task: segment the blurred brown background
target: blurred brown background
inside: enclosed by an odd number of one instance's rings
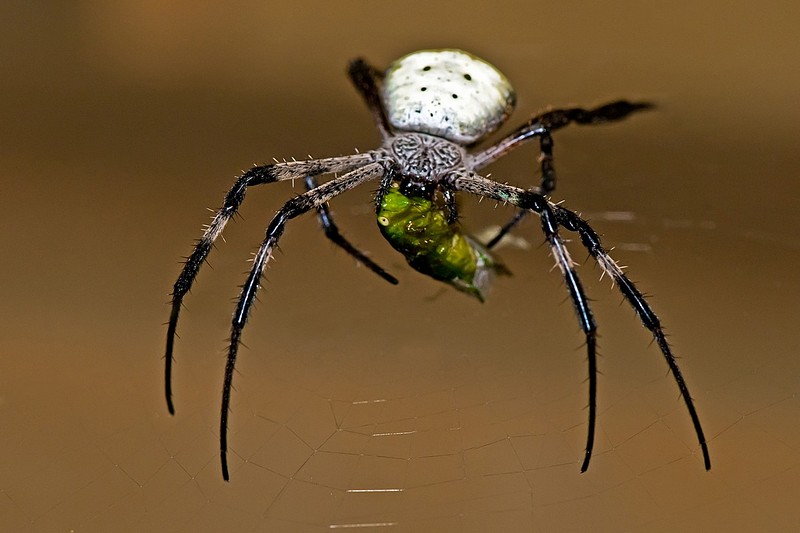
[[[793,530],[800,520],[800,360],[798,353],[800,226],[798,219],[798,6],[792,2],[508,2],[244,2],[223,4],[141,1],[3,2],[0,12],[0,190],[2,197],[0,432],[0,531],[320,531],[356,528],[371,531],[714,531]],[[270,216],[296,190],[285,184],[251,190],[239,221],[231,224],[186,303],[176,355],[176,417],[167,416],[163,398],[162,357],[168,294],[191,243],[240,170],[276,158],[336,155],[374,147],[378,138],[368,114],[343,74],[347,60],[359,54],[381,66],[415,48],[465,48],[497,65],[518,89],[519,108],[504,132],[547,105],[598,104],[619,97],[653,99],[660,109],[614,126],[568,129],[556,134],[557,198],[590,218],[666,323],[709,438],[714,469],[705,473],[688,416],[656,347],[617,293],[588,260],[580,270],[594,301],[602,338],[597,452],[588,473],[579,475],[587,413],[584,352],[572,309],[534,219],[514,233],[530,245],[500,251],[515,277],[500,280],[484,306],[413,272],[379,236],[370,204],[372,185],[345,195],[332,205],[343,231],[402,281],[398,288],[386,284],[325,240],[312,216],[291,222],[245,334],[231,418],[232,482],[222,483],[218,463],[218,406],[232,301]],[[535,176],[535,149],[527,148],[492,167],[493,177],[528,186]],[[464,224],[475,231],[504,222],[512,211],[463,198]]]

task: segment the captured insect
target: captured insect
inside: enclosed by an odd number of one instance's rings
[[[316,211],[326,236],[379,276],[394,285],[399,282],[341,235],[328,210],[328,202],[342,193],[375,179],[379,182],[375,203],[377,224],[385,239],[418,271],[483,301],[494,276],[506,270],[489,251],[528,213],[538,214],[544,237],[564,279],[585,338],[589,378],[588,430],[581,472],[587,471],[593,450],[597,404],[596,322],[560,230],[576,233],[585,249],[611,279],[652,335],[674,377],[692,421],[707,470],[711,469],[709,452],[697,411],[659,320],[642,295],[602,245],[598,234],[576,213],[548,199],[556,186],[552,132],[571,124],[590,125],[622,120],[634,113],[653,107],[650,103],[619,100],[592,109],[576,108],[553,109],[534,117],[492,146],[477,151],[473,146],[502,125],[515,107],[515,92],[505,77],[492,65],[462,50],[445,49],[416,51],[393,62],[384,73],[358,58],[349,64],[348,75],[370,111],[383,140],[380,148],[347,156],[277,163],[253,168],[239,176],[185,263],[173,289],[166,343],[165,390],[169,413],[174,414],[171,386],[174,341],[181,304],[213,244],[243,202],[248,187],[285,180],[304,179],[308,191],[287,201],[271,221],[240,294],[233,316],[223,387],[220,423],[220,453],[223,479],[229,480],[227,457],[227,425],[234,369],[241,336],[265,268],[289,220],[310,211]],[[513,205],[518,209],[516,215],[485,246],[461,231],[455,193],[463,192]],[[541,179],[539,185],[526,190],[487,178],[478,171],[533,138],[539,141]],[[335,175],[319,185],[316,176]]]

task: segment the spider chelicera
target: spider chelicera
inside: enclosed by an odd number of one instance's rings
[[[254,167],[238,178],[186,262],[174,286],[166,343],[165,390],[169,413],[174,414],[171,385],[174,340],[181,305],[216,238],[241,205],[249,186],[303,178],[308,191],[287,201],[271,221],[240,294],[233,316],[223,388],[220,424],[220,450],[223,479],[229,480],[227,457],[227,425],[234,368],[241,337],[262,276],[288,220],[315,209],[327,237],[392,285],[398,281],[343,237],[332,219],[326,203],[340,194],[374,179],[380,182],[375,201],[378,225],[387,241],[402,254],[414,269],[483,301],[494,274],[506,272],[488,251],[530,211],[539,215],[544,237],[562,274],[586,340],[589,378],[589,417],[585,454],[580,470],[586,472],[592,455],[595,431],[597,382],[596,346],[597,328],[589,303],[559,230],[577,233],[583,246],[612,280],[654,338],[680,390],[702,450],[705,468],[710,470],[710,456],[699,418],[686,384],[657,317],[639,291],[602,246],[598,235],[581,216],[548,199],[555,187],[552,132],[572,123],[586,125],[621,120],[652,105],[621,100],[590,109],[576,108],[554,109],[538,115],[487,149],[469,149],[503,124],[513,110],[516,95],[506,78],[491,64],[460,50],[416,51],[392,63],[384,74],[361,59],[352,60],[347,73],[369,109],[383,140],[381,147],[367,152],[331,158],[284,162]],[[485,247],[460,231],[455,193],[461,191],[517,206],[517,214]],[[479,174],[479,170],[532,139],[539,139],[541,178],[540,185],[527,190],[492,180]],[[314,177],[327,174],[335,176],[319,186]]]

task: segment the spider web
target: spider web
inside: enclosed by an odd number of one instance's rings
[[[9,390],[15,407],[5,423],[28,429],[4,438],[13,446],[19,471],[7,465],[3,498],[4,529],[45,531],[69,525],[73,530],[247,531],[276,530],[511,531],[538,529],[580,530],[591,521],[598,530],[703,528],[727,516],[731,526],[788,527],[797,514],[778,489],[796,481],[800,433],[790,421],[800,413],[796,393],[800,365],[791,358],[756,358],[750,353],[786,353],[788,346],[764,336],[724,337],[732,322],[768,312],[773,326],[782,318],[751,274],[749,267],[734,272],[723,283],[740,283],[750,311],[738,306],[719,307],[717,301],[685,303],[686,294],[709,290],[708,280],[692,279],[699,267],[681,256],[662,267],[641,250],[624,254],[650,277],[677,290],[654,301],[664,314],[709,437],[714,470],[705,473],[688,417],[659,355],[632,315],[604,283],[589,283],[602,333],[598,436],[590,471],[579,475],[586,425],[585,363],[579,336],[555,272],[547,276],[547,251],[537,247],[503,253],[517,267],[514,278],[499,282],[489,303],[465,306],[464,296],[425,281],[400,291],[361,279],[371,272],[353,272],[349,259],[332,258],[336,286],[307,277],[301,262],[278,257],[281,270],[306,281],[302,293],[288,283],[268,283],[269,302],[292,301],[292,309],[260,305],[249,328],[237,375],[230,432],[231,483],[220,481],[217,422],[222,358],[206,345],[220,329],[191,324],[218,294],[197,295],[182,334],[177,385],[178,413],[167,416],[151,377],[125,356],[97,366],[98,359],[56,387],[47,398],[62,396],[63,404],[42,409],[33,393]],[[675,235],[657,246],[702,247],[707,262],[728,250],[724,235],[697,222],[679,225],[663,220]],[[622,240],[642,230],[619,224],[613,230]],[[130,372],[133,380],[120,395],[118,372]],[[60,454],[47,454],[45,443],[54,436],[59,442]],[[74,395],[81,382],[94,384],[91,396]],[[775,242],[747,241],[749,247],[769,249]],[[25,417],[45,411],[50,414],[33,425]],[[783,243],[783,253],[797,255],[800,247]],[[21,397],[31,402],[30,412],[20,408]],[[302,231],[317,240],[312,223]],[[642,243],[631,242],[621,248],[643,249]],[[580,272],[588,279],[594,271],[585,265]],[[779,276],[768,283],[788,283]]]
[[[504,39],[466,41],[463,24],[442,25],[452,6],[425,4],[439,15],[414,19],[411,26],[366,26],[362,7],[341,4],[318,19],[297,17],[295,4],[186,10],[165,2],[54,3],[46,9],[25,2],[4,4],[4,64],[0,167],[4,182],[0,413],[0,532],[99,531],[658,531],[789,531],[797,528],[800,479],[800,365],[796,306],[800,300],[795,109],[784,104],[797,94],[792,21],[784,6],[775,10],[698,4],[637,11],[629,6],[508,5],[462,4],[466,24]],[[521,91],[519,120],[547,103],[578,102],[620,93],[656,97],[665,105],[645,126],[563,133],[558,140],[560,173],[559,192],[570,206],[641,211],[585,213],[646,293],[666,326],[709,439],[713,469],[705,473],[688,416],[655,345],[591,262],[580,267],[600,328],[599,418],[595,453],[588,473],[579,474],[586,429],[586,364],[573,312],[533,219],[513,234],[525,241],[499,252],[515,275],[499,282],[484,306],[414,273],[376,235],[368,191],[334,203],[343,229],[402,281],[392,288],[325,244],[311,216],[291,223],[247,329],[235,379],[230,432],[231,482],[222,483],[218,455],[219,397],[233,290],[242,280],[243,260],[263,233],[263,219],[291,194],[288,187],[249,197],[242,224],[233,224],[183,312],[176,360],[176,417],[167,416],[162,389],[164,293],[177,272],[165,263],[197,233],[197,205],[215,205],[233,162],[255,157],[339,153],[375,142],[367,119],[333,61],[360,52],[384,60],[422,38],[484,51],[504,60]],[[491,167],[498,178],[531,175],[531,152]],[[464,212],[472,229],[506,220],[487,203]],[[409,7],[386,5],[386,20],[405,19]],[[600,21],[622,21],[626,27],[609,39]],[[570,251],[578,262],[586,256],[573,241]],[[551,21],[530,32],[531,19]],[[299,61],[286,60],[287,42]]]

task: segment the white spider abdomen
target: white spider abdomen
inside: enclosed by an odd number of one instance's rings
[[[512,112],[515,104],[515,93],[505,76],[490,64],[461,50],[444,49],[419,51],[407,55],[391,64],[387,70],[383,86],[383,98],[389,122],[396,130],[426,133],[438,136],[463,145],[475,142],[498,128]]]

